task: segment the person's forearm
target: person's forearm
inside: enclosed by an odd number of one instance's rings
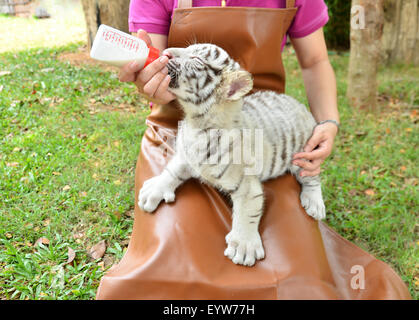
[[[149,33],[149,35],[152,41],[153,45],[154,46],[160,50],[161,52],[167,48],[168,37],[164,35],[159,34]]]
[[[303,68],[302,73],[310,108],[313,115],[317,122],[331,119],[339,122],[339,115],[337,105],[337,99],[336,78],[333,69],[328,60],[322,60],[313,65],[308,68]]]

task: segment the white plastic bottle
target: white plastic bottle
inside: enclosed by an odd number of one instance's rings
[[[132,61],[137,61],[142,69],[143,68],[150,63],[160,57],[160,53],[158,49],[147,45],[143,40],[106,25],[102,24],[98,30],[91,49],[90,54],[91,58],[115,66],[120,67]]]

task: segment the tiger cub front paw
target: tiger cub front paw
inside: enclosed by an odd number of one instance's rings
[[[246,233],[239,233],[232,230],[226,237],[227,248],[224,253],[224,255],[231,259],[235,264],[240,264],[246,266],[253,266],[257,260],[263,259],[265,256],[265,254],[260,235],[257,231]]]
[[[166,203],[173,202],[175,199],[175,194],[173,189],[161,176],[157,176],[145,181],[139,193],[138,204],[140,208],[144,211],[149,212],[153,212],[157,207],[162,200],[165,200]]]

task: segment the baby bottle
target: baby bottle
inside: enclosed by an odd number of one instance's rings
[[[91,58],[115,66],[120,67],[132,61],[137,61],[142,69],[161,55],[158,49],[147,45],[143,40],[106,25],[101,24],[98,30],[91,49],[90,54]]]

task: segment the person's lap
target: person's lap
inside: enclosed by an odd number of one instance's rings
[[[236,265],[224,255],[225,238],[231,227],[231,208],[227,199],[214,189],[194,179],[188,181],[178,188],[175,202],[170,204],[161,203],[154,214],[144,213],[135,204],[135,218],[132,236],[127,252],[119,264],[111,269],[102,280],[97,298],[102,299],[312,299],[409,298],[408,292],[398,276],[386,265],[341,237],[322,223],[318,222],[306,214],[299,201],[300,186],[293,176],[288,174],[264,183],[265,211],[259,228],[267,257],[252,267]],[[144,181],[160,173],[173,153],[173,144],[176,131],[151,125],[147,130],[142,141],[141,150],[136,170],[135,200]],[[366,274],[366,289],[351,289],[352,266],[357,264],[366,267],[366,272],[371,265],[374,274]]]

